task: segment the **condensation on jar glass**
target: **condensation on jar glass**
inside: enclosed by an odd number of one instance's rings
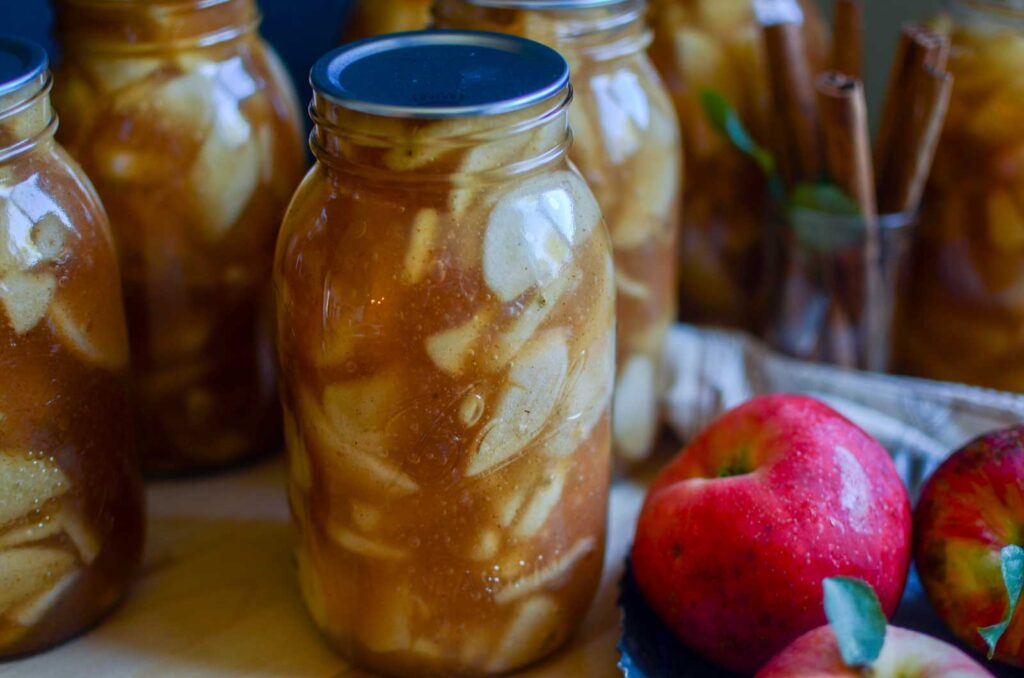
[[[574,98],[569,114],[574,139],[570,155],[598,198],[610,232],[616,269],[617,305],[617,377],[613,409],[613,449],[620,459],[636,461],[651,453],[658,427],[661,397],[667,385],[662,360],[665,339],[676,314],[676,255],[682,175],[682,152],[677,120],[667,90],[645,53],[651,37],[645,22],[645,0],[543,0],[440,0],[434,8],[438,27],[485,30],[515,34],[548,44],[565,56],[571,66]]]
[[[431,20],[431,10],[434,0],[353,0],[346,16],[343,37],[346,42],[385,34],[423,29],[429,27]]]
[[[757,165],[720,134],[705,116],[701,101],[702,92],[710,90],[728,99],[754,137],[763,142],[771,140],[770,97],[760,29],[755,19],[752,0],[651,0],[651,20],[655,30],[650,56],[663,77],[676,106],[685,144],[686,184],[684,188],[684,210],[680,235],[679,289],[681,318],[685,321],[719,324],[757,330],[768,314],[764,246],[771,213],[766,182]],[[815,68],[824,65],[827,43],[827,31],[813,2],[802,0],[808,57]]]
[[[0,38],[0,371],[0,659],[47,648],[93,625],[121,598],[140,559],[143,535],[142,494],[127,389],[128,346],[116,257],[106,215],[88,179],[52,137],[57,124],[49,99],[51,82],[44,49],[30,42]]]
[[[180,472],[218,466],[279,448],[279,409],[276,400],[269,283],[275,237],[292,191],[301,179],[305,162],[298,101],[280,61],[255,31],[260,17],[252,0],[59,0],[56,4],[59,37],[65,56],[55,91],[55,105],[63,118],[60,139],[91,176],[110,214],[120,253],[139,414],[140,447],[145,469],[157,472]]]
[[[398,675],[500,674],[531,663],[559,648],[583,617],[601,576],[610,470],[610,402],[614,368],[614,276],[609,242],[599,208],[586,183],[567,159],[569,91],[567,63],[550,48],[519,38],[469,32],[433,31],[380,39],[327,54],[313,69],[316,165],[301,184],[283,224],[274,268],[292,512],[299,531],[297,555],[302,594],[315,621],[336,648],[360,664]]]
[[[949,111],[927,191],[911,257],[910,274],[898,316],[896,349],[897,369],[933,379],[960,381],[1010,391],[1024,392],[1024,10],[1017,1],[952,1],[948,12],[934,23],[936,29],[949,34],[952,45],[948,68],[955,80]]]

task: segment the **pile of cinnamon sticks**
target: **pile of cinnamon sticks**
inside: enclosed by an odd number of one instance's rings
[[[754,0],[764,34],[769,79],[776,122],[774,150],[788,194],[792,197],[800,186],[833,184],[855,203],[865,228],[861,257],[834,258],[830,270],[813,274],[835,286],[828,316],[816,357],[868,369],[886,368],[891,313],[892,281],[876,268],[883,257],[878,215],[917,213],[946,115],[953,79],[945,70],[949,53],[948,39],[914,23],[903,27],[877,143],[872,150],[863,84],[864,6],[862,0],[837,0],[835,8],[835,38],[828,72],[814,75],[808,59],[799,7],[795,0]],[[844,346],[856,344],[855,357],[849,349],[829,351],[828,343]],[[822,228],[828,228],[828,219],[822,219]],[[787,275],[794,273],[789,261]]]
[[[926,182],[948,106],[953,79],[945,70],[949,52],[949,39],[914,23],[903,26],[873,161],[862,80],[864,32],[863,0],[837,0],[835,10],[835,37],[829,72],[812,76],[799,15],[769,14],[768,23],[762,18],[773,105],[779,127],[776,152],[787,184],[820,181],[824,174],[858,202],[865,217],[917,209]]]

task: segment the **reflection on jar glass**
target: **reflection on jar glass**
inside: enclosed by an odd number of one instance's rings
[[[120,599],[140,558],[143,534],[142,495],[127,389],[128,347],[116,257],[106,216],[89,181],[53,137],[57,122],[49,101],[51,81],[43,49],[29,42],[0,39],[0,373],[0,659],[49,647],[91,626]]]
[[[344,33],[344,42],[390,33],[417,30],[427,28],[430,23],[430,13],[434,0],[352,0],[350,10],[347,15]]]
[[[585,613],[600,578],[610,471],[609,406],[613,376],[614,282],[609,243],[598,205],[580,174],[568,163],[568,68],[557,52],[510,36],[434,30],[328,54],[314,67],[313,144],[318,161],[299,189],[286,217],[278,245],[275,279],[292,512],[299,531],[298,560],[301,589],[314,620],[336,648],[359,663],[397,676],[505,673],[549,654],[562,644]],[[468,72],[500,74],[481,77],[471,91],[460,87]],[[386,88],[377,86],[386,67],[391,76]]]
[[[897,368],[917,376],[965,382],[1010,391],[1024,391],[1024,11],[1011,8],[1012,2],[952,2],[949,14],[938,20],[936,28],[950,35],[952,46],[948,70],[956,77],[949,112],[925,199],[911,263],[910,285],[901,307],[897,331]]]
[[[110,214],[121,258],[144,467],[156,472],[179,472],[217,466],[279,448],[279,428],[275,389],[269,285],[274,240],[288,199],[300,179],[304,163],[297,99],[279,61],[255,31],[259,16],[252,0],[60,0],[57,4],[58,32],[66,59],[59,73],[54,103],[64,118],[60,138],[91,176]]]
[[[759,330],[769,311],[763,245],[771,212],[765,179],[756,165],[712,126],[701,108],[701,92],[711,90],[727,98],[756,139],[770,142],[773,128],[760,28],[754,18],[752,0],[651,0],[651,16],[655,36],[650,53],[675,102],[685,142],[686,174],[683,221],[680,233],[680,316],[684,321],[719,324]],[[827,45],[826,29],[813,3],[802,0],[808,53],[814,72],[824,63]]]
[[[665,337],[676,315],[676,248],[682,160],[678,127],[670,98],[645,52],[651,36],[644,22],[646,3],[642,0],[605,0],[575,7],[570,3],[551,2],[541,9],[530,8],[530,0],[440,0],[434,10],[439,27],[485,30],[516,34],[546,43],[564,55],[571,65],[574,96],[569,116],[573,133],[572,159],[588,182],[602,207],[613,243],[617,292],[617,381],[613,411],[613,447],[620,458],[634,461],[646,457],[652,450],[657,429],[660,399],[667,384],[663,382],[662,356]]]

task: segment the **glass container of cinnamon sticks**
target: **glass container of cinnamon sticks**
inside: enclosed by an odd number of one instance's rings
[[[785,224],[773,253],[780,275],[773,285],[777,293],[765,337],[779,349],[802,359],[835,363],[845,367],[882,371],[889,368],[895,300],[904,278],[906,254],[952,86],[952,77],[944,71],[949,44],[941,36],[914,25],[904,29],[878,145],[872,149],[861,79],[863,4],[854,0],[838,0],[836,11],[837,23],[832,65],[849,73],[834,70],[812,77],[799,30],[785,14],[773,10],[786,3],[765,3],[772,9],[762,21],[772,87],[772,100],[778,123],[771,145],[777,164]]]

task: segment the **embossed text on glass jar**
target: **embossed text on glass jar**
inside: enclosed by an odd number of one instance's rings
[[[0,39],[0,416],[0,658],[46,648],[77,633],[98,621],[121,597],[141,556],[143,525],[141,487],[127,391],[128,347],[116,257],[107,218],[93,189],[76,164],[52,138],[57,122],[49,102],[50,78],[43,49],[26,42]],[[14,64],[21,72],[20,79],[10,80]]]
[[[160,472],[185,471],[220,465],[277,448],[278,435],[268,291],[274,239],[290,195],[300,178],[304,162],[297,100],[277,58],[255,33],[258,15],[252,0],[61,0],[57,4],[58,32],[65,54],[54,102],[65,121],[60,138],[91,176],[110,214],[120,252],[139,411],[141,449],[145,467]]]
[[[426,119],[359,113],[317,90],[314,103],[316,165],[299,188],[283,226],[274,267],[292,512],[299,529],[298,564],[303,596],[318,625],[337,648],[363,665],[399,675],[473,675],[502,673],[536,661],[561,645],[585,613],[600,578],[610,466],[609,409],[614,353],[614,283],[609,244],[598,206],[582,178],[566,160],[568,88],[503,114]],[[437,41],[469,33],[423,33]],[[465,68],[465,62],[453,57],[449,69]]]
[[[664,389],[662,359],[665,337],[676,316],[676,252],[682,157],[677,121],[668,93],[645,53],[650,36],[644,21],[646,3],[642,0],[590,0],[583,2],[512,0],[440,0],[435,9],[438,26],[507,32],[540,41],[560,51],[570,63],[575,96],[569,115],[574,138],[570,156],[592,188],[606,218],[614,249],[617,293],[617,380],[613,410],[613,449],[623,459],[636,461],[651,453],[659,419],[659,404]]]

